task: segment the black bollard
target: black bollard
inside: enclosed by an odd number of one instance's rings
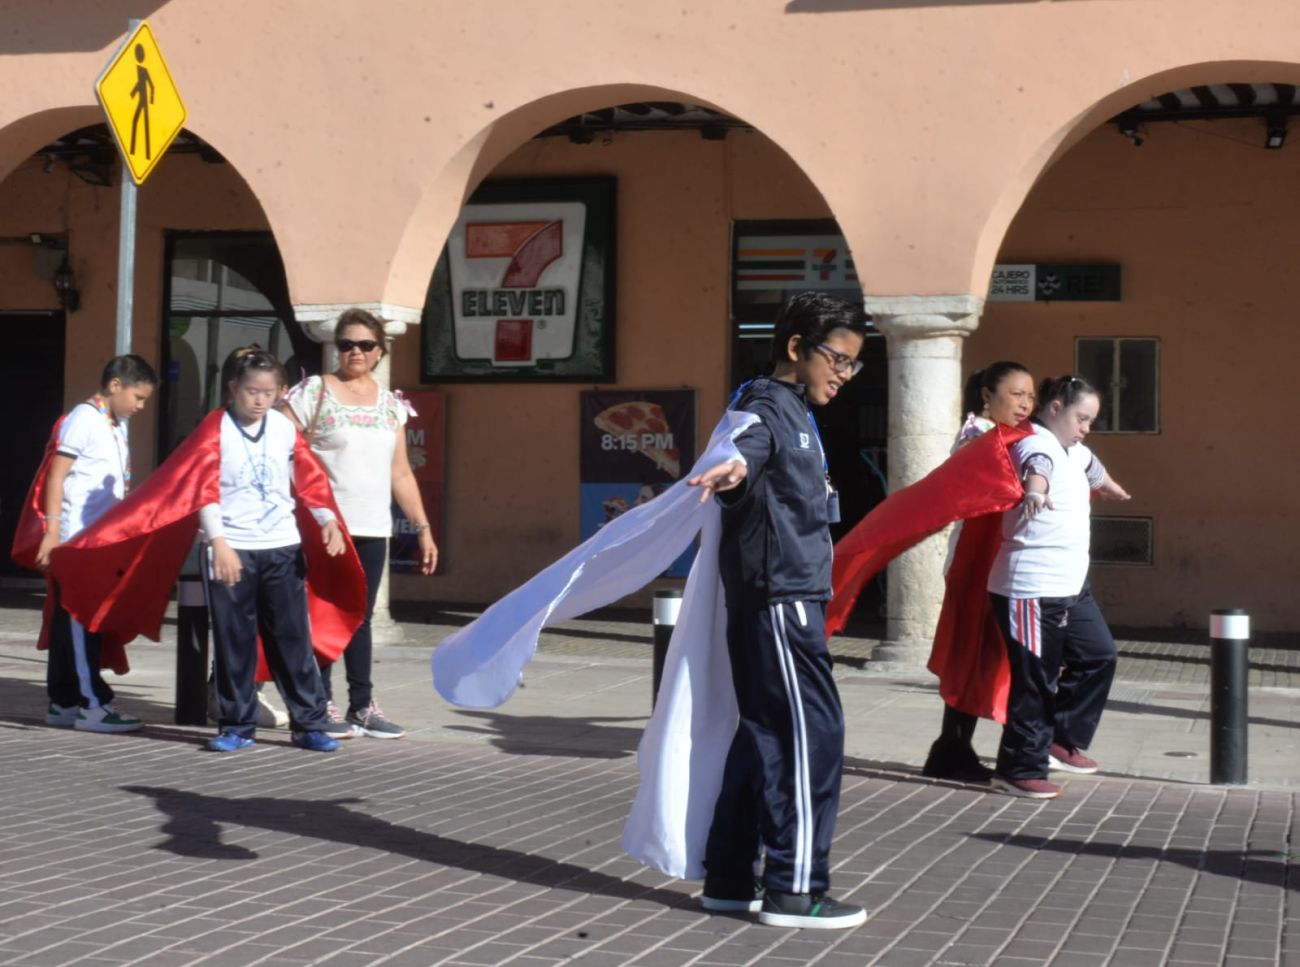
[[[654,641],[652,690],[652,708],[657,698],[668,648],[681,606],[682,593],[677,589],[654,591],[653,619]]]
[[[207,725],[207,685],[209,662],[209,626],[205,595],[200,574],[181,573],[177,587],[178,622],[174,719],[177,725]]]
[[[1211,615],[1210,626],[1211,648],[1211,717],[1210,780],[1212,784],[1243,784],[1247,782],[1249,635],[1249,616],[1243,609],[1215,609]]]

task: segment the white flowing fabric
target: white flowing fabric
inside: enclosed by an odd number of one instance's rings
[[[715,501],[699,503],[699,491],[681,479],[660,496],[613,519],[593,537],[488,608],[478,619],[447,637],[432,655],[434,687],[447,701],[466,707],[496,707],[517,689],[520,674],[534,654],[541,628],[607,605],[635,591],[661,574],[701,531],[701,545],[686,585],[681,611],[670,644],[656,707],[637,752],[641,784],[623,835],[623,845],[629,854],[676,877],[702,877],[703,849],[738,714],[725,644],[726,615],[718,568],[720,510]],[[733,440],[759,419],[754,414],[727,410],[687,478],[740,455]]]

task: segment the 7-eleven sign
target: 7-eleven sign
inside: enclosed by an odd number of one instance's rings
[[[448,248],[456,356],[466,360],[489,359],[495,367],[530,367],[539,360],[568,358],[573,352],[587,206],[579,202],[545,202],[537,203],[466,205],[449,237]]]

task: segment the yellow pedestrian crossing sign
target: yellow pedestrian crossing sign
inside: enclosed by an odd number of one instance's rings
[[[142,21],[128,37],[121,48],[96,81],[95,91],[136,185],[143,183],[184,125],[187,116],[186,109],[148,24]]]

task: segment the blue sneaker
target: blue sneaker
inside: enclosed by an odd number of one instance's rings
[[[339,749],[339,742],[324,732],[314,731],[296,731],[292,733],[291,740],[292,744],[305,750],[323,752],[331,752]]]
[[[208,750],[216,752],[233,752],[248,748],[255,744],[255,740],[251,737],[243,736],[231,731],[222,731],[216,736],[209,740],[206,746]]]

